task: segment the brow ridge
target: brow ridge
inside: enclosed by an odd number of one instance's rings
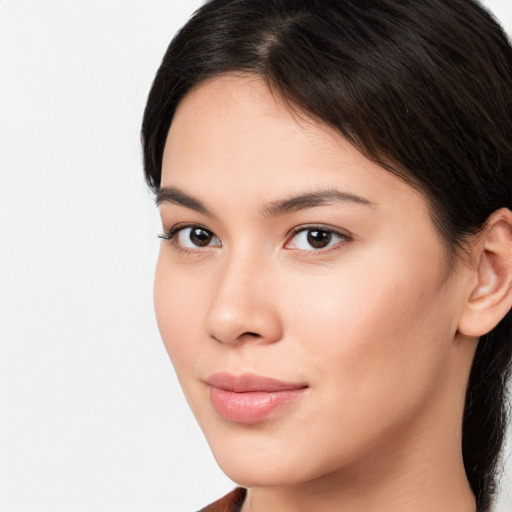
[[[355,194],[344,192],[334,189],[326,189],[302,194],[281,200],[273,201],[265,205],[262,210],[263,215],[270,217],[278,216],[297,211],[331,204],[336,202],[351,203],[369,206],[376,206],[373,202]],[[167,202],[188,208],[198,212],[209,216],[213,215],[210,209],[199,200],[192,196],[183,192],[175,187],[163,187],[158,190],[155,201],[157,206]]]
[[[322,206],[338,202],[359,204],[369,206],[375,206],[375,204],[369,200],[355,194],[344,192],[334,189],[326,189],[292,197],[282,200],[274,201],[266,205],[263,212],[267,216],[277,216],[292,212],[315,207]]]
[[[211,217],[212,212],[199,200],[189,195],[174,187],[161,187],[158,191],[155,200],[157,207],[163,203],[170,203],[188,208]]]

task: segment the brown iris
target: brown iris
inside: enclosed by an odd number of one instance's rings
[[[307,241],[313,248],[320,249],[325,247],[331,242],[332,238],[332,233],[327,231],[314,229],[315,230],[309,230],[307,236]]]
[[[202,228],[197,227],[195,228],[191,228],[189,237],[191,242],[195,245],[199,247],[204,247],[208,246],[211,242],[213,237],[212,233]]]

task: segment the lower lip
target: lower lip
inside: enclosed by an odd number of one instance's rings
[[[247,424],[260,422],[264,420],[272,413],[297,401],[306,388],[274,391],[269,392],[263,391],[235,392],[210,386],[210,395],[213,405],[219,414],[230,421]]]

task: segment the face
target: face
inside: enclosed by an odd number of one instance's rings
[[[247,486],[300,484],[355,468],[431,435],[443,414],[459,414],[461,408],[453,403],[454,394],[464,395],[460,369],[456,369],[454,351],[461,297],[455,270],[449,268],[444,250],[430,219],[428,205],[422,194],[370,161],[331,129],[285,107],[257,77],[226,76],[207,82],[190,92],[179,106],[168,135],[164,153],[162,183],[159,197],[163,236],[155,279],[155,306],[160,331],[188,401],[222,469],[236,482]]]

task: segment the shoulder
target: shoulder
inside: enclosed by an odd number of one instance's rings
[[[228,494],[222,498],[207,506],[201,509],[199,512],[240,512],[243,503],[246,495],[246,489],[238,487]]]

